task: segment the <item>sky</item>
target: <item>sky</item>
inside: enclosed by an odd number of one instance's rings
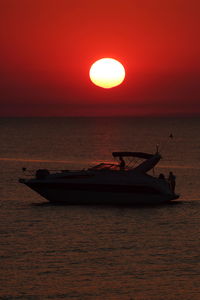
[[[200,1],[194,0],[109,0],[0,0],[0,116],[106,116],[187,115],[193,115],[200,114],[200,44],[199,39],[200,17]],[[95,61],[105,57],[110,57],[118,60],[124,65],[126,72],[126,78],[120,86],[110,89],[103,89],[94,85],[89,78],[89,69]]]

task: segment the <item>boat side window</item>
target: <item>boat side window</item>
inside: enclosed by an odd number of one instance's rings
[[[108,164],[102,163],[100,164],[95,166],[89,169],[89,170],[106,171],[113,170],[117,170],[119,169],[118,165],[114,164]]]

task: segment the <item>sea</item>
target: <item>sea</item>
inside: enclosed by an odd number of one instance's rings
[[[200,299],[200,118],[196,117],[72,117],[68,118],[0,118],[0,285],[0,299],[7,300],[21,299],[30,300],[46,299],[117,300],[157,300]],[[27,168],[27,176],[33,176],[36,169],[43,168],[53,171],[67,169],[82,169],[103,162],[110,162],[114,161],[112,151],[138,151],[155,153],[157,146],[163,158],[155,169],[156,176],[163,172],[167,177],[170,170],[176,175],[176,192],[181,196],[175,203],[152,206],[55,205],[50,203],[17,181],[25,176],[22,168]]]

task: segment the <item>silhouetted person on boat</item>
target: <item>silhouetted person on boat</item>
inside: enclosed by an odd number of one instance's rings
[[[172,173],[174,172],[169,172],[168,181],[171,189],[173,193],[175,192],[176,180],[176,176]]]
[[[119,163],[120,170],[124,170],[125,168],[125,162],[123,158],[123,157],[120,156],[119,158],[120,162],[120,165]]]
[[[163,173],[160,173],[158,178],[162,180],[165,180],[165,177]]]

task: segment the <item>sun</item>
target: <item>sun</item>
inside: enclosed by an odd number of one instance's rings
[[[119,85],[124,81],[125,75],[125,70],[122,64],[118,61],[112,58],[103,58],[93,63],[90,69],[89,74],[91,81],[96,85],[103,88],[107,89],[115,87]]]

